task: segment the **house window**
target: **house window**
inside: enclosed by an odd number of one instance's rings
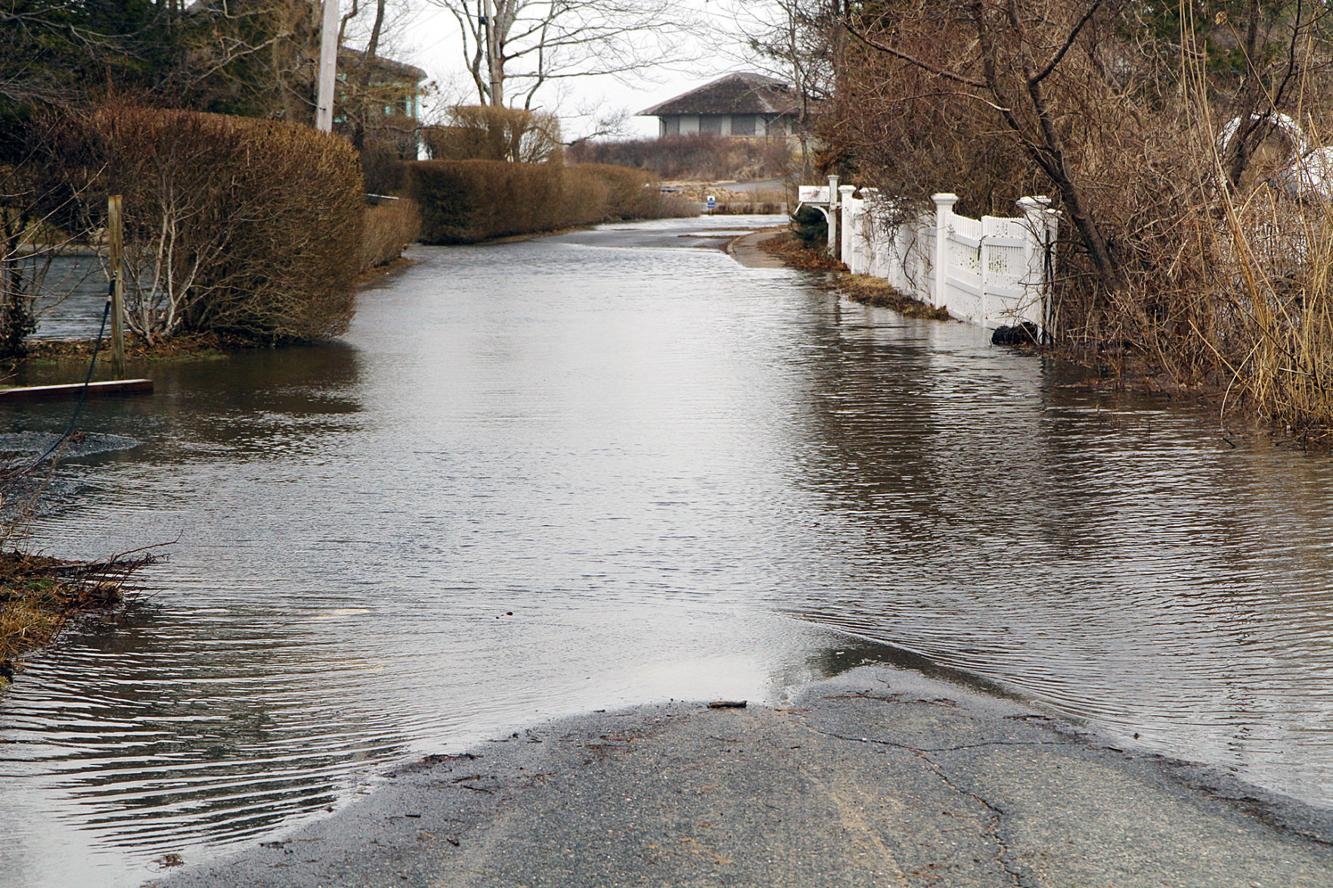
[[[722,134],[722,117],[714,115],[700,116],[699,132],[707,134]]]
[[[787,121],[783,118],[772,118],[768,124],[768,135],[773,136],[787,136]]]
[[[667,136],[678,136],[680,133],[680,118],[676,116],[662,118],[662,135]]]
[[[755,135],[756,123],[756,117],[753,115],[732,115],[732,134],[739,136],[751,136]]]

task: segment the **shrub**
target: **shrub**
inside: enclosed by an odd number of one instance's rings
[[[793,218],[792,232],[799,241],[808,249],[825,249],[828,235],[828,221],[821,211],[813,207],[806,206],[801,208]]]
[[[314,340],[343,333],[353,312],[353,282],[358,271],[363,202],[358,156],[343,139],[294,124],[187,112],[113,106],[65,122],[46,159],[50,173],[63,181],[75,204],[94,225],[103,222],[107,194],[123,194],[128,281],[126,305],[128,326],[149,341],[179,333],[214,332],[264,342]]]
[[[362,232],[360,269],[364,271],[391,263],[401,255],[404,248],[416,239],[421,227],[421,219],[415,202],[407,199],[385,201],[365,208]]]
[[[698,134],[647,139],[579,143],[569,150],[570,159],[583,163],[611,164],[641,169],[665,179],[739,180],[782,177],[788,173],[791,162],[791,144],[785,139],[764,140],[733,138],[712,134]]]
[[[448,125],[426,127],[422,135],[431,160],[487,160],[529,163],[561,162],[563,149],[558,118],[551,114],[520,109],[458,105],[450,108]]]
[[[603,220],[621,220],[661,218],[678,214],[672,211],[677,208],[661,194],[655,177],[645,171],[607,164],[579,164],[568,168],[576,175],[587,176],[602,183],[607,190],[607,201],[603,214]],[[691,214],[697,214],[696,208]]]
[[[509,235],[548,230],[589,221],[592,210],[579,215],[577,203],[600,207],[600,196],[587,196],[580,202],[577,195],[565,195],[563,186],[564,171],[560,166],[516,164],[499,161],[471,160],[467,161],[426,161],[410,165],[409,192],[421,208],[423,242],[440,244],[472,242]]]
[[[551,231],[617,219],[637,219],[696,214],[698,209],[686,208],[660,194],[651,177],[637,170],[601,165],[518,164],[495,161],[426,161],[410,165],[409,191],[421,209],[423,242],[433,244],[471,243],[506,236]]]
[[[364,189],[367,193],[382,195],[396,195],[404,188],[404,163],[394,147],[380,142],[368,142],[359,152]]]

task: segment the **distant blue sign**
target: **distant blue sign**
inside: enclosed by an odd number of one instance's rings
[[[711,212],[717,208],[717,201],[715,195],[706,195],[706,209]]]

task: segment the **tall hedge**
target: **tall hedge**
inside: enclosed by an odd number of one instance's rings
[[[127,303],[130,327],[150,339],[185,332],[216,332],[263,342],[316,340],[343,333],[353,313],[353,284],[358,271],[363,210],[362,182],[357,154],[344,139],[292,124],[179,111],[110,106],[64,123],[47,163],[93,226],[104,218],[107,194],[123,194],[127,256],[131,274]]]
[[[422,219],[422,242],[434,244],[470,243],[497,237],[552,230],[599,221],[606,198],[604,187],[594,181],[570,176],[562,166],[553,164],[523,164],[486,160],[426,161],[410,165],[409,191],[419,206]]]
[[[666,207],[650,175],[636,170],[606,165],[525,164],[486,160],[442,161],[415,162],[409,166],[408,187],[422,214],[421,241],[430,244],[458,244],[522,234],[546,232],[616,219],[653,218],[666,214]]]

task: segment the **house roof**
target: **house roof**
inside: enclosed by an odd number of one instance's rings
[[[415,83],[419,83],[427,78],[427,73],[422,69],[412,65],[383,57],[377,55],[373,60],[374,67],[389,74],[411,80]],[[341,46],[338,51],[339,63],[359,63],[364,56],[364,52],[347,46]],[[187,14],[196,14],[212,10],[219,0],[194,0],[183,10]]]
[[[640,112],[641,116],[671,116],[685,114],[748,114],[771,115],[796,113],[800,105],[799,96],[789,85],[773,78],[755,73],[733,73]]]
[[[371,63],[374,68],[386,73],[417,83],[427,78],[427,73],[421,68],[381,56],[375,56]],[[356,65],[361,63],[365,56],[363,51],[344,46],[339,48],[339,58],[340,64]]]

